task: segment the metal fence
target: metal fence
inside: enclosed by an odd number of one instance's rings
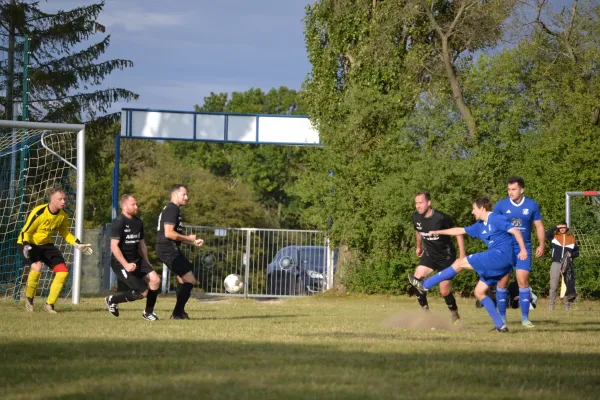
[[[193,272],[199,283],[199,289],[208,295],[254,297],[282,297],[310,295],[323,292],[333,286],[333,277],[337,260],[337,252],[330,248],[328,238],[320,231],[214,227],[198,226],[186,226],[185,234],[195,234],[206,241],[202,247],[182,245],[181,249],[193,264]],[[224,279],[231,274],[239,275],[244,283],[243,291],[236,294],[227,293],[223,284]],[[174,276],[163,265],[163,292],[172,291],[177,284]]]

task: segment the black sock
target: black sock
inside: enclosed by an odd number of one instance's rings
[[[178,287],[177,298],[176,304],[174,309],[173,314],[180,315],[184,312],[185,306],[191,294],[193,288],[193,284],[186,282],[187,283],[179,284]]]
[[[147,300],[145,312],[149,314],[153,313],[153,311],[157,298],[158,294],[158,290],[152,290],[148,289]]]
[[[117,304],[126,302],[130,302],[138,300],[140,297],[138,293],[132,290],[130,291],[125,292],[115,295],[113,295],[110,300],[111,303]]]
[[[454,294],[450,294],[446,296],[444,296],[444,299],[450,311],[457,311],[458,309],[455,298],[453,295]]]
[[[427,295],[424,293],[417,292],[416,295],[418,301],[422,308],[423,307],[428,307]]]

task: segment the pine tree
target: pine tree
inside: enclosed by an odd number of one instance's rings
[[[8,43],[8,62],[2,66],[3,79],[0,86],[7,93],[4,102],[6,119],[12,119],[13,104],[22,100],[22,90],[23,72],[19,65],[19,56],[23,51],[23,40],[17,41],[17,38],[28,37],[30,42],[29,91],[29,120],[55,122],[75,122],[94,120],[108,124],[118,120],[118,114],[105,115],[113,103],[119,100],[130,100],[139,98],[137,94],[122,88],[98,88],[106,77],[116,70],[134,66],[130,60],[116,59],[98,62],[99,57],[105,53],[110,43],[110,35],[105,35],[101,40],[82,48],[97,35],[105,32],[105,27],[98,23],[97,19],[104,7],[105,1],[68,10],[59,10],[54,13],[48,13],[41,10],[38,2],[11,0],[0,0],[0,35],[4,36]]]

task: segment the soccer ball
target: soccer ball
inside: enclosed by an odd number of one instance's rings
[[[224,283],[225,290],[230,293],[238,293],[242,291],[244,286],[244,284],[240,276],[235,274],[230,274],[225,278]]]

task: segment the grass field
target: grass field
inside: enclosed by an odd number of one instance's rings
[[[263,301],[237,299],[191,300],[187,308],[192,321],[167,321],[174,303],[174,297],[159,296],[156,311],[164,320],[151,322],[140,319],[145,301],[121,305],[121,317],[115,318],[106,311],[102,298],[83,299],[81,305],[57,304],[58,316],[40,312],[26,313],[21,306],[0,301],[0,399],[288,399],[383,399],[387,398],[474,399],[591,399],[600,397],[600,303],[582,301],[571,312],[557,311],[550,313],[543,301],[530,316],[537,328],[526,330],[519,325],[520,313],[509,309],[509,334],[490,332],[492,326],[485,311],[474,308],[474,300],[459,300],[463,323],[457,328],[448,324],[449,315],[442,300],[431,297],[432,312],[425,316],[418,311],[415,299],[381,297],[339,296]]]

